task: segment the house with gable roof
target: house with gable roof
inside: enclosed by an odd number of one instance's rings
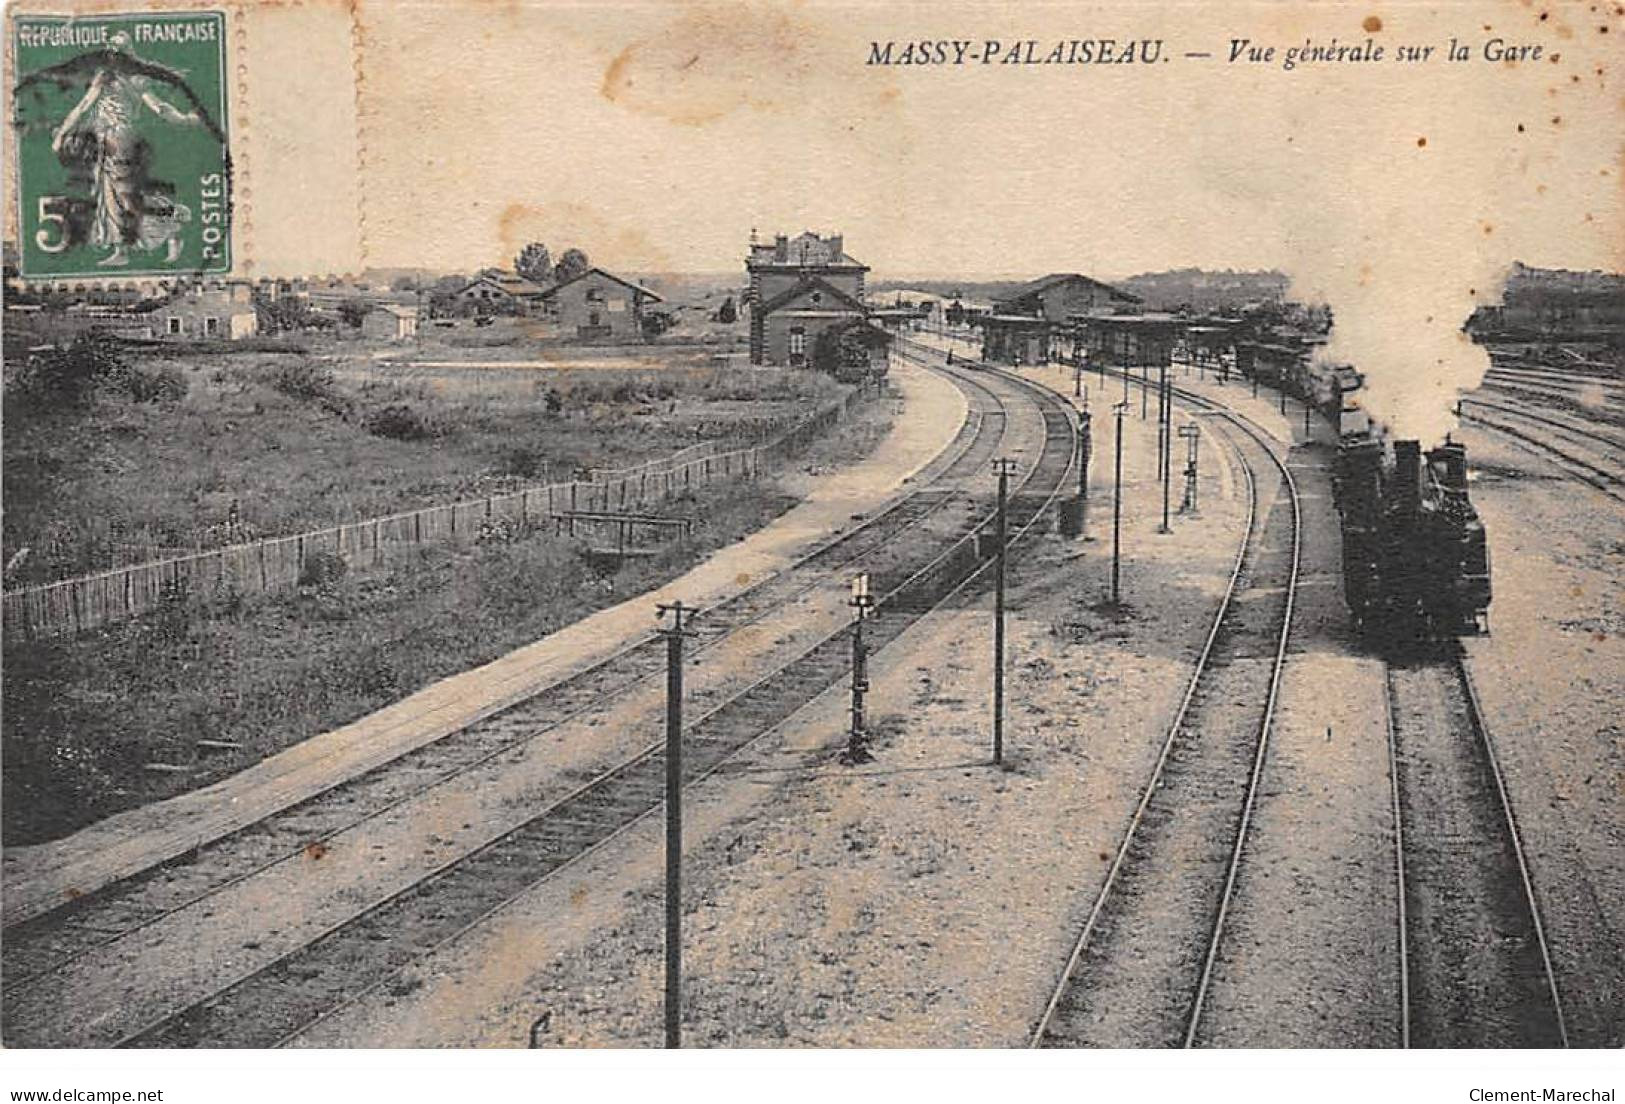
[[[746,262],[749,284],[746,300],[750,310],[750,352],[752,364],[798,366],[809,365],[815,344],[826,330],[846,329],[853,321],[867,323],[869,313],[864,301],[864,280],[869,268],[845,253],[842,234],[823,237],[808,230],[793,238],[778,234],[771,245],[752,241]]]
[[[455,300],[463,312],[481,314],[530,314],[540,306],[546,289],[525,278],[501,269],[484,269],[455,293]]]
[[[1087,317],[1106,315],[1141,304],[1141,298],[1078,273],[1054,273],[1031,282],[994,301],[992,312],[982,323],[983,339],[982,360],[1018,365],[1047,363],[1051,356],[1052,339]]]
[[[994,314],[1037,317],[1053,322],[1066,322],[1073,316],[1115,311],[1121,308],[1137,306],[1142,302],[1140,298],[1092,278],[1076,273],[1053,273],[1022,286],[994,301]]]
[[[561,332],[573,334],[581,339],[613,339],[638,340],[643,338],[645,309],[664,300],[650,289],[594,266],[573,277],[553,285],[542,293],[541,300],[548,317],[559,324]]]

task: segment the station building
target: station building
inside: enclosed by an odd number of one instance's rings
[[[822,237],[808,230],[794,238],[778,234],[771,245],[752,241],[746,263],[749,283],[745,301],[750,311],[750,359],[753,364],[788,366],[809,364],[814,347],[825,330],[867,320],[864,281],[869,268],[846,254],[842,234]]]
[[[1066,333],[1076,320],[1133,308],[1142,302],[1138,297],[1078,273],[1053,273],[1020,287],[993,302],[991,314],[982,319],[983,341],[982,360],[1010,364],[1047,364],[1054,354],[1056,338]]]
[[[1080,319],[1091,361],[1113,367],[1166,368],[1171,364],[1175,345],[1182,341],[1188,324],[1184,319],[1172,314],[1148,313],[1144,314],[1102,316]]]

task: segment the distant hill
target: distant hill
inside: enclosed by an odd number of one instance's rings
[[[902,291],[924,292],[951,301],[956,298],[962,301],[988,301],[1002,297],[1031,281],[1018,279],[987,281],[909,278],[909,279],[870,280],[865,287],[870,300],[878,300],[891,293]]]
[[[1116,282],[1115,286],[1142,298],[1149,309],[1168,310],[1188,306],[1198,311],[1233,310],[1250,303],[1283,301],[1291,279],[1279,271],[1206,271],[1196,267],[1137,275]]]
[[[1480,340],[1531,341],[1599,341],[1625,346],[1625,275],[1596,271],[1532,268],[1517,262],[1508,277],[1500,304],[1480,306],[1468,321],[1467,330]]]
[[[744,270],[730,272],[637,272],[624,275],[661,295],[670,304],[705,304],[713,309],[728,297],[733,297],[738,303],[748,282]]]
[[[1509,305],[1523,301],[1537,302],[1582,301],[1617,304],[1625,301],[1625,275],[1594,270],[1586,271],[1534,268],[1518,262],[1514,264],[1503,291],[1503,301]]]
[[[365,270],[358,279],[356,283],[363,283],[375,288],[388,288],[393,286],[397,280],[408,279],[424,287],[431,286],[441,274],[433,270],[420,267],[373,267]]]

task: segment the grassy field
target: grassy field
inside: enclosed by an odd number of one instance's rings
[[[550,323],[531,319],[500,317],[480,328],[467,319],[432,322],[421,330],[417,341],[381,346],[376,349],[390,361],[426,361],[547,362],[567,360],[584,356],[599,360],[682,357],[685,353],[701,359],[728,353],[746,354],[748,347],[748,324],[740,322],[726,324],[715,322],[694,311],[685,311],[679,324],[652,343],[639,340],[582,342]]]
[[[471,548],[429,548],[411,562],[371,572],[352,572],[333,583],[255,602],[144,618],[76,638],[5,646],[3,697],[3,842],[13,846],[57,837],[106,815],[207,784],[307,737],[355,719],[440,678],[484,663],[566,624],[668,580],[709,552],[760,527],[795,502],[768,477],[758,482],[716,488],[666,504],[663,512],[701,519],[693,541],[611,571],[602,570],[574,544],[520,533]],[[821,471],[859,460],[882,438],[892,418],[892,402],[868,402],[789,463],[796,470]],[[242,750],[200,754],[199,738],[239,742]],[[180,772],[156,772],[151,763],[179,766]]]
[[[740,446],[782,428],[841,392],[832,380],[805,372],[712,366],[703,355],[655,353],[641,366],[435,370],[382,364],[364,356],[320,358],[300,353],[195,354],[164,358],[142,353],[138,370],[179,379],[184,398],[99,387],[84,404],[47,403],[7,385],[4,412],[4,559],[31,550],[7,586],[41,582],[196,548],[288,533],[570,477],[577,468],[627,466],[705,440]]]

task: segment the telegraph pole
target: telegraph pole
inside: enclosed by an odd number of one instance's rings
[[[1171,448],[1172,428],[1171,424],[1172,386],[1165,367],[1159,387],[1159,456],[1162,484],[1162,520],[1159,533],[1170,534],[1169,515],[1169,504],[1171,477]]]
[[[1149,364],[1142,364],[1141,397],[1142,397],[1140,418],[1141,416],[1142,421],[1146,419],[1148,411],[1149,369]]]
[[[1079,475],[1078,496],[1080,500],[1088,498],[1088,471],[1092,450],[1092,416],[1086,404],[1078,413],[1079,451]]]
[[[665,1047],[673,1050],[681,1046],[681,789],[682,785],[681,744],[683,677],[683,639],[691,633],[684,621],[696,611],[679,601],[657,604],[658,617],[672,616],[671,625],[660,630],[667,640],[666,812],[665,959]]]
[[[869,585],[869,574],[863,573],[853,579],[851,597],[848,604],[854,609],[852,645],[851,704],[851,720],[848,746],[842,760],[850,766],[872,761],[873,757],[869,751],[865,709],[865,695],[869,685],[867,674],[867,650],[863,637],[863,624],[874,604]]]
[[[1114,405],[1113,410],[1116,417],[1113,536],[1111,587],[1112,602],[1114,606],[1120,604],[1120,546],[1122,490],[1123,419],[1129,404],[1125,401]]]
[[[1163,376],[1159,374],[1157,418],[1156,470],[1158,479],[1162,479],[1163,463],[1163,431],[1164,427],[1163,414]],[[1165,372],[1165,368],[1159,371]]]
[[[1003,750],[1005,641],[1005,611],[1008,477],[1016,471],[1016,462],[1006,457],[993,460],[993,469],[998,479],[998,497],[996,531],[997,548],[995,600],[993,728],[993,761],[996,766],[1002,764]]]

